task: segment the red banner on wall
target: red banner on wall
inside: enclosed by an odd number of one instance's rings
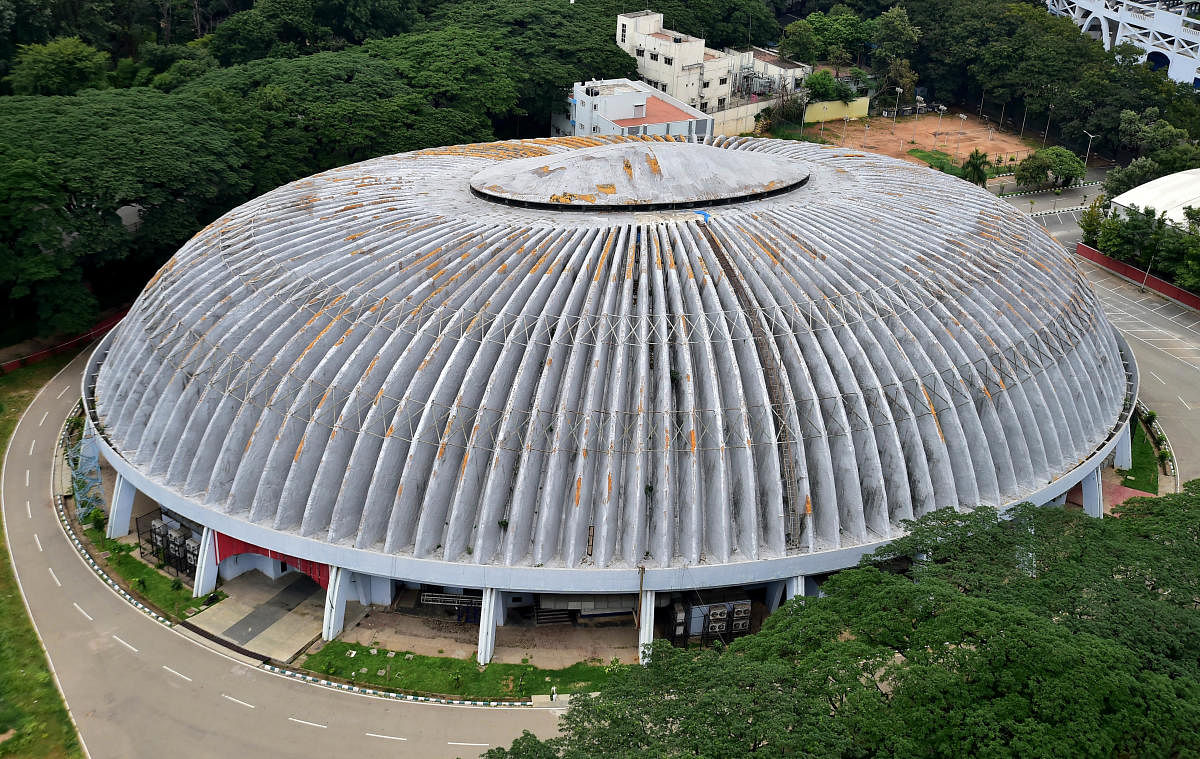
[[[262,555],[282,562],[309,576],[323,588],[327,589],[329,580],[329,565],[322,563],[307,560],[260,547],[218,532],[216,532],[216,551],[218,564],[227,557],[243,554],[253,554]]]
[[[1095,249],[1082,243],[1078,243],[1076,254],[1121,276],[1139,283],[1145,281],[1146,288],[1177,301],[1189,307],[1200,310],[1200,296],[1178,287],[1155,276],[1146,277],[1146,272],[1129,264],[1107,256]]]

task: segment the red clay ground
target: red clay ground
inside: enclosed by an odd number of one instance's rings
[[[994,161],[1015,164],[1041,146],[1028,128],[1024,140],[1012,133],[998,131],[974,115],[968,114],[964,122],[955,111],[947,111],[943,117],[929,113],[916,117],[900,117],[894,125],[892,119],[876,118],[809,126],[805,133],[809,136],[820,136],[830,143],[872,151],[925,165],[924,161],[908,154],[910,149],[940,150],[960,162],[975,149],[980,149]]]

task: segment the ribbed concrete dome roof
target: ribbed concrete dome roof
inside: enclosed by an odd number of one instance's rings
[[[283,532],[394,555],[445,561],[538,567],[670,567],[750,561],[867,543],[891,536],[901,520],[938,507],[1009,503],[1039,489],[1086,456],[1108,435],[1123,407],[1125,376],[1112,330],[1080,273],[1058,244],[1012,207],[959,180],[888,158],[798,142],[720,138],[698,145],[631,138],[564,138],[451,147],[375,159],[294,182],[234,210],[197,235],[155,276],[116,333],[97,376],[96,411],[116,449],[149,477],[209,508]],[[614,185],[614,199],[650,202],[649,211],[513,206],[479,191],[532,200],[584,189],[584,181]],[[655,204],[697,201],[710,191],[730,204],[668,211]],[[625,160],[648,168],[625,175]]]

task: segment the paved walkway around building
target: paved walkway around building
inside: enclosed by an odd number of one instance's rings
[[[321,636],[325,592],[305,574],[289,573],[274,581],[254,569],[219,586],[229,597],[206,609],[188,620],[193,624],[217,636],[236,643],[246,649],[281,662],[289,662]]]
[[[511,612],[509,623],[497,628],[497,638],[493,661],[516,664],[529,663],[544,669],[561,669],[585,661],[610,662],[614,657],[626,663],[637,663],[637,630],[630,620],[627,624],[610,618],[577,625],[564,624],[536,627],[530,622],[524,622]],[[340,639],[361,644],[422,655],[467,658],[474,654],[477,641],[477,624],[455,622],[453,617],[442,618],[375,610],[352,625],[348,625]]]

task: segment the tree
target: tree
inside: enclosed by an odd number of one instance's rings
[[[1049,176],[1051,165],[1049,159],[1038,150],[1019,162],[1014,173],[1014,180],[1018,185],[1029,188],[1035,188],[1047,185],[1050,180]]]
[[[987,169],[992,166],[992,162],[988,158],[986,154],[976,148],[964,161],[961,167],[962,177],[968,181],[981,186],[985,186],[988,176]]]
[[[833,77],[828,71],[818,70],[804,79],[804,85],[809,91],[811,100],[815,102],[839,100],[843,102],[849,102],[853,98],[855,93],[851,87]]]
[[[77,37],[57,39],[45,44],[24,45],[20,48],[11,73],[5,79],[16,94],[37,95],[69,95],[87,88],[103,88],[107,83],[108,56],[85,43]]]
[[[1018,504],[1002,518],[994,509],[942,510],[906,524],[909,532],[854,568],[837,573],[822,584],[823,598],[792,599],[766,620],[760,632],[707,651],[675,649],[657,640],[648,666],[618,666],[599,696],[575,696],[560,723],[560,736],[542,741],[527,733],[506,749],[492,749],[488,759],[578,759],[599,756],[885,756],[1185,756],[1200,750],[1200,611],[1196,606],[1200,582],[1193,568],[1200,562],[1200,481],[1192,481],[1182,494],[1128,501],[1119,519],[1091,519],[1080,512]]]
[[[1066,186],[1084,178],[1086,174],[1086,169],[1081,159],[1068,149],[1058,146],[1052,146],[1038,151],[1048,162],[1049,166],[1048,170],[1060,186]]]
[[[888,10],[875,19],[873,40],[875,44],[874,56],[877,62],[877,69],[884,72],[894,60],[910,58],[921,35],[920,30],[911,23],[908,13],[903,6],[897,5]]]
[[[861,18],[849,8],[843,5],[836,5],[827,14],[819,11],[811,14],[805,19],[821,43],[823,56],[831,48],[839,48],[858,60],[865,54],[867,46],[871,41],[874,33],[874,23]]]
[[[801,19],[791,23],[785,28],[783,36],[780,42],[780,48],[784,55],[795,60],[810,62],[817,60],[824,48],[822,42],[816,35],[811,25],[805,20]]]
[[[1107,174],[1104,181],[1104,190],[1106,195],[1113,197],[1165,174],[1161,167],[1152,159],[1147,157],[1139,157],[1130,162],[1127,166],[1111,169]]]

